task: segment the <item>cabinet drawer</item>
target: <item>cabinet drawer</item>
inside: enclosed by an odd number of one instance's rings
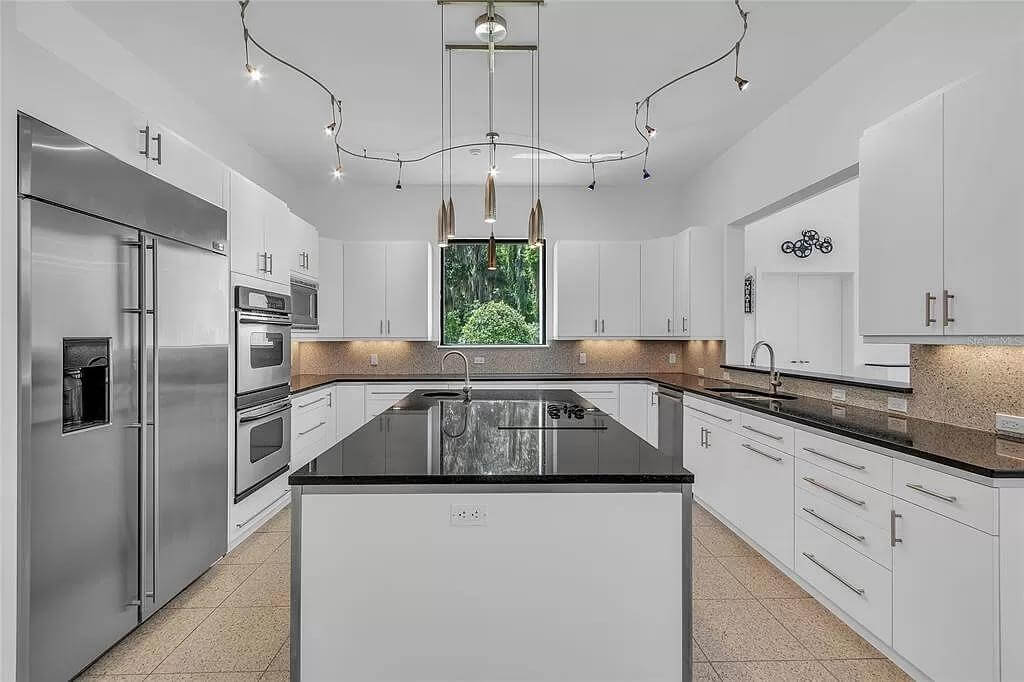
[[[771,420],[765,419],[748,414],[741,414],[740,433],[744,436],[758,442],[786,452],[792,454],[794,447],[794,427],[783,425]]]
[[[891,570],[892,564],[892,554],[890,529],[883,529],[871,523],[833,502],[799,487],[796,491],[795,506],[796,515],[815,527],[862,554]]]
[[[304,414],[292,416],[292,437],[293,449],[306,447],[311,443],[325,441],[332,435],[333,427],[333,411],[329,408],[318,408],[309,410]]]
[[[874,489],[803,460],[797,459],[796,468],[796,483],[798,488],[832,502],[837,506],[879,528],[888,528],[890,523],[891,503],[891,495]]]
[[[311,410],[321,409],[325,407],[333,407],[333,389],[329,388],[324,390],[307,393],[294,397],[292,402],[293,414],[293,418],[297,417]]]
[[[741,420],[739,412],[731,409],[720,404],[699,400],[686,395],[684,398],[684,406],[698,413],[703,418],[707,418],[711,421],[724,425],[729,428],[738,429],[740,425]]]
[[[876,636],[889,645],[892,640],[892,572],[808,523],[802,518],[796,518],[796,572],[847,614],[862,624]]]
[[[997,490],[995,489],[895,458],[893,462],[893,495],[990,534],[998,534]]]
[[[797,430],[795,436],[796,456],[839,474],[885,492],[890,492],[892,483],[892,457],[875,452],[819,435]]]
[[[793,532],[793,483],[794,461],[793,456],[745,438],[733,436],[735,446],[730,454],[735,463],[732,480],[727,482],[739,496],[735,524],[762,548],[788,567],[793,568],[794,537]]]

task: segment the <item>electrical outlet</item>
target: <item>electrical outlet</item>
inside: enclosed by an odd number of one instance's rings
[[[906,398],[894,396],[889,396],[887,399],[887,409],[891,412],[897,412],[905,414],[908,412],[908,402]]]
[[[474,356],[473,359],[473,364],[475,364],[480,365],[485,364],[485,358],[481,356]]]
[[[580,365],[584,365],[587,364],[587,355],[584,351],[579,353],[578,361]]]
[[[369,355],[369,362],[370,366],[379,366],[379,361],[378,354],[374,353]]]
[[[699,376],[705,376],[705,370],[703,367],[699,367],[697,370]]]
[[[722,372],[722,376],[725,381],[731,381],[731,375],[729,371],[725,370]]]
[[[1024,437],[1024,417],[1006,414],[996,413],[995,420],[996,431],[1000,433],[1008,434],[1020,437]]]
[[[832,416],[836,418],[846,418],[846,407],[837,405],[831,405]]]
[[[837,387],[832,387],[831,392],[831,399],[834,401],[838,401],[842,402],[846,401],[847,396],[845,389]]]
[[[450,525],[455,526],[486,526],[488,521],[487,505],[452,504],[450,508]]]
[[[668,362],[671,364],[676,364],[677,360],[677,354],[675,353],[670,353],[668,357]]]

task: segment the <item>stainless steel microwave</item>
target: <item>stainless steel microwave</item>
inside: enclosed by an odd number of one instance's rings
[[[319,329],[318,320],[318,285],[313,282],[292,277],[291,282],[292,317],[293,328],[297,330],[311,330],[315,331]]]

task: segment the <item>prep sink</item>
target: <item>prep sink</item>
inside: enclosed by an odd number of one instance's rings
[[[799,396],[783,393],[773,394],[768,392],[755,389],[735,387],[716,387],[708,389],[712,392],[731,395],[739,399],[752,400],[790,400],[795,399]]]

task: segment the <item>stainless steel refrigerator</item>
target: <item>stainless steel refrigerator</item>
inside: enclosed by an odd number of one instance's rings
[[[19,679],[68,680],[188,585],[225,552],[227,525],[229,284],[225,211],[176,188],[77,139],[28,116],[19,115],[20,314],[19,545]]]

